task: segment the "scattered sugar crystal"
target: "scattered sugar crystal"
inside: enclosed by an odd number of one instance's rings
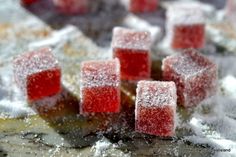
[[[175,81],[177,88],[178,99],[178,103],[186,107],[194,106],[198,104],[206,98],[211,96],[215,94],[217,90],[217,66],[206,57],[202,55],[197,51],[192,49],[188,49],[182,53],[173,55],[168,57],[163,60],[162,71],[163,69],[163,79],[169,81]]]
[[[151,67],[150,54],[151,40],[151,36],[149,32],[132,30],[133,29],[128,29],[119,27],[115,27],[113,31],[112,47],[113,51],[113,56],[119,59],[120,60],[121,68],[121,79],[124,80],[137,80],[146,79],[150,78]]]
[[[15,80],[17,84],[27,97],[29,101],[32,101],[40,99],[47,96],[53,95],[59,92],[61,88],[61,82],[60,84],[61,76],[61,69],[56,59],[49,48],[42,48],[31,52],[22,54],[16,57],[13,62],[13,68]]]
[[[157,10],[159,0],[129,0],[129,11],[130,11],[134,13],[152,12]]]
[[[170,45],[173,49],[177,49],[196,48],[200,48],[204,47],[205,43],[205,16],[203,10],[197,5],[185,5],[182,3],[178,4],[176,4],[169,7],[168,6],[167,15],[167,37],[169,41]]]
[[[59,12],[66,14],[83,14],[88,12],[89,10],[89,0],[53,0],[54,5],[56,6]]]
[[[140,81],[139,83],[138,81],[137,92],[135,110],[135,127],[136,131],[149,134],[160,136],[173,136],[175,132],[175,128],[176,106],[177,97],[176,92],[176,87],[174,82],[148,81]]]
[[[81,85],[80,89],[81,95],[81,105],[80,112],[82,113],[101,112],[119,112],[120,108],[120,67],[119,60],[117,59],[112,59],[114,60],[100,61],[88,61],[82,62],[81,67]]]

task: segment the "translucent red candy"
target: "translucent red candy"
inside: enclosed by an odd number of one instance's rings
[[[167,34],[170,44],[170,45],[173,49],[177,49],[198,48],[203,48],[205,44],[205,29],[204,14],[200,7],[197,5],[185,5],[181,4],[183,5],[175,5],[171,7],[168,8],[167,15]]]
[[[130,11],[135,13],[150,12],[156,11],[158,6],[158,1],[160,0],[130,0],[130,4],[129,9]]]
[[[162,136],[174,136],[175,132],[176,105],[177,98],[176,91],[176,87],[174,82],[147,81],[140,81],[139,83],[138,81],[137,91],[135,111],[135,130],[139,132],[153,135]]]
[[[18,86],[20,87],[27,97],[28,101],[33,101],[49,96],[56,94],[61,91],[61,69],[57,61],[51,52],[52,51],[48,48],[44,48],[38,50],[20,55],[14,59],[13,63],[15,80]]]
[[[182,26],[175,26],[174,29],[174,33],[171,47],[175,49],[196,48],[200,48],[204,47],[205,37],[205,32],[204,27],[206,27],[202,24],[194,24],[196,25]]]
[[[149,32],[137,31],[132,30],[118,27],[115,27],[113,31],[112,47],[113,51],[113,55],[114,57],[119,59],[120,60],[121,68],[121,79],[124,80],[137,80],[146,79],[150,78],[151,68],[150,51],[151,41],[151,37]]]
[[[21,4],[24,5],[30,5],[36,2],[37,1],[39,0],[21,0]]]
[[[83,113],[109,112],[119,112],[120,110],[120,66],[118,58],[113,60],[103,61],[88,61],[82,62],[81,67],[81,85],[80,90],[81,94],[81,103],[80,112]]]
[[[56,7],[58,11],[64,14],[83,14],[88,12],[89,10],[89,0],[53,0],[53,2]]]
[[[207,58],[196,51],[192,49],[189,49],[181,53],[173,55],[168,57],[163,60],[163,68],[162,66],[163,74],[163,79],[169,81],[174,81],[177,87],[178,103],[183,106],[188,107],[194,106],[198,104],[205,99],[215,94],[217,90],[217,66]]]

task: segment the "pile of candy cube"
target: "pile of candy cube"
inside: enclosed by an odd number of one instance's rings
[[[121,108],[121,100],[120,87],[121,81],[129,81],[137,83],[135,109],[135,131],[165,137],[170,137],[175,135],[176,119],[176,112],[177,104],[184,107],[194,107],[204,100],[216,94],[218,77],[216,64],[202,54],[198,49],[204,47],[205,39],[205,25],[202,12],[198,8],[183,6],[172,6],[167,12],[167,33],[171,40],[170,45],[173,49],[179,49],[172,55],[168,56],[162,60],[162,80],[153,80],[151,77],[151,34],[147,31],[141,31],[119,27],[114,27],[111,45],[113,55],[113,59],[107,60],[99,60],[85,61],[81,63],[80,76],[80,96],[81,102],[79,107],[81,114],[86,115],[92,113],[119,113]],[[42,48],[16,57],[13,62],[14,67],[15,81],[30,102],[54,95],[61,91],[61,68],[50,48]],[[130,0],[130,10],[133,12],[139,12],[152,11],[156,9],[158,2],[157,0]],[[87,6],[86,0],[79,1],[73,0],[53,0],[64,11],[69,10],[73,12],[79,8],[80,11],[85,11],[84,7]],[[66,2],[71,2],[71,5],[63,4]],[[174,14],[178,11],[181,14]]]

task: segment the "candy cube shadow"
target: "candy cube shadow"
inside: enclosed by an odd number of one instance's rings
[[[71,147],[80,148],[85,147],[91,145],[101,137],[98,136],[102,134],[106,136],[113,134],[118,134],[120,138],[124,134],[129,131],[134,129],[134,101],[128,96],[121,91],[122,103],[121,112],[113,114],[111,113],[96,113],[88,115],[79,115],[79,111],[80,99],[76,96],[72,94],[69,90],[63,87],[60,93],[53,96],[42,99],[31,103],[31,106],[48,124],[51,127],[71,145]]]
[[[5,157],[9,155],[7,153],[0,145],[0,155],[1,157]]]
[[[52,28],[57,30],[63,28],[67,25],[72,25],[76,26],[79,30],[83,32],[83,34],[90,38],[99,45],[104,46],[109,46],[112,34],[112,30],[114,26],[121,25],[123,18],[126,16],[127,12],[123,6],[116,0],[111,1],[101,0],[97,1],[93,1],[92,5],[95,5],[90,13],[86,14],[70,15],[65,15],[58,13],[56,9],[53,5],[51,0],[41,0],[36,2],[32,5],[25,7],[25,9],[46,23]]]

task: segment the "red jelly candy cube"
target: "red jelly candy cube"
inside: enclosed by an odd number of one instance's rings
[[[175,128],[176,106],[177,97],[176,92],[176,87],[174,82],[147,81],[140,81],[139,83],[138,81],[137,91],[135,111],[135,127],[136,131],[149,134],[160,136],[174,136],[175,132]]]
[[[105,61],[87,61],[82,63],[81,68],[81,85],[80,90],[81,94],[81,103],[80,112],[83,113],[109,112],[119,112],[120,110],[120,66],[118,58],[113,60]]]
[[[189,49],[181,53],[173,55],[168,57],[163,60],[163,68],[162,66],[163,74],[163,79],[169,81],[174,81],[177,87],[178,103],[186,107],[194,106],[198,104],[206,98],[211,96],[215,94],[217,90],[217,66],[207,58],[196,51],[192,49]]]
[[[129,10],[134,13],[150,12],[156,11],[158,6],[158,0],[130,0]]]
[[[36,2],[37,1],[39,0],[21,0],[21,4],[23,5],[27,5],[25,6],[30,5]]]
[[[66,14],[83,14],[89,12],[89,0],[53,0],[54,5],[55,5],[59,12]]]
[[[204,14],[202,10],[200,9],[198,5],[175,5],[173,6],[168,8],[167,15],[167,36],[171,46],[174,49],[178,49],[197,48],[203,48],[205,44],[205,29]]]
[[[150,78],[151,69],[150,52],[151,41],[151,37],[149,32],[136,31],[128,29],[116,27],[113,31],[112,47],[113,51],[113,56],[119,59],[120,60],[121,68],[121,79],[124,80],[137,80],[146,79]]]
[[[61,88],[60,77],[61,79],[61,69],[58,64],[58,62],[55,58],[51,52],[52,51],[48,48],[45,48],[35,51],[27,53],[21,55],[16,58],[15,59],[13,63],[14,69],[14,74],[17,85],[20,87],[27,97],[28,101],[33,101],[49,96],[53,95],[59,92]]]

